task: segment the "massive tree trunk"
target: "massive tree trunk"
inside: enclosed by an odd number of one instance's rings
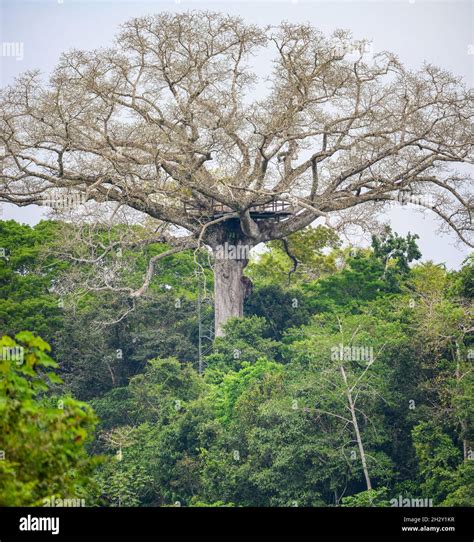
[[[248,262],[248,259],[234,259],[229,257],[216,257],[214,264],[215,316],[215,332],[216,336],[221,336],[224,334],[223,327],[230,317],[243,317],[243,306],[246,290],[246,285],[243,275],[243,271]],[[222,256],[222,254],[217,255]]]

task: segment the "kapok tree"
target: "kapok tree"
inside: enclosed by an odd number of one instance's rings
[[[472,165],[473,96],[460,80],[443,70],[426,64],[417,72],[406,70],[394,55],[384,52],[367,59],[366,42],[354,42],[348,32],[338,31],[327,37],[310,25],[283,23],[276,27],[261,28],[234,17],[205,11],[140,17],[124,24],[113,47],[89,52],[74,50],[63,55],[47,84],[34,72],[27,72],[0,93],[0,138],[2,170],[0,200],[22,206],[41,202],[53,190],[74,191],[104,207],[114,202],[123,209],[145,215],[157,225],[149,243],[162,239],[172,247],[152,260],[142,287],[129,293],[132,298],[142,295],[150,281],[157,260],[173,252],[204,244],[215,252],[215,307],[217,335],[228,318],[242,314],[244,292],[243,273],[250,247],[275,239],[282,239],[321,218],[363,223],[388,202],[412,201],[431,209],[467,243],[472,241],[470,178],[466,164]],[[270,73],[256,74],[251,62],[257,53],[274,51]],[[273,203],[287,203],[286,214],[263,211]],[[221,251],[224,244],[246,250]]]

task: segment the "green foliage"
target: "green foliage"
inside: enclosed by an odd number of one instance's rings
[[[131,412],[136,413],[139,419],[145,421],[150,420],[158,420],[164,422],[177,411],[181,409],[184,403],[195,399],[199,396],[203,383],[189,364],[182,365],[179,361],[173,358],[166,359],[154,359],[149,361],[144,372],[132,378],[129,384]]]
[[[389,506],[389,502],[387,499],[387,495],[388,491],[386,487],[382,487],[377,489],[367,490],[357,494],[342,498],[342,507],[385,507]]]
[[[5,257],[0,256],[0,297],[3,301],[0,305],[0,328],[2,332],[11,335],[26,329],[33,331],[49,340],[53,339],[58,331],[62,329],[62,317],[61,310],[58,304],[58,295],[52,292],[53,280],[66,265],[58,259],[47,255],[42,256],[45,244],[51,243],[54,238],[55,223],[42,221],[34,227],[18,224],[14,220],[0,222],[0,247],[5,250]]]
[[[258,286],[276,286],[285,287],[292,283],[296,284],[313,280],[334,273],[336,269],[337,250],[326,254],[325,249],[331,248],[335,249],[340,246],[340,241],[335,231],[320,225],[315,228],[308,227],[287,237],[288,253],[282,241],[271,241],[267,246],[267,251],[260,255],[257,260],[251,262],[247,269],[247,273]],[[294,270],[294,261],[289,257],[288,252],[298,261],[297,270]]]
[[[474,255],[470,255],[464,263],[464,265],[460,271],[452,273],[451,280],[452,283],[451,288],[451,294],[463,298],[471,300],[474,298]]]
[[[280,340],[285,331],[290,327],[299,326],[305,324],[308,320],[311,314],[304,292],[299,288],[284,289],[282,286],[269,284],[258,287],[254,290],[244,307],[246,315],[265,318],[267,325],[263,327],[261,332],[263,336],[276,340]]]
[[[420,491],[442,506],[474,506],[474,464],[469,457],[462,463],[461,458],[461,451],[454,444],[452,438],[439,427],[432,422],[424,422],[414,427],[412,432],[414,445],[419,463],[420,485]]]
[[[149,358],[175,356],[187,362],[195,362],[197,355],[196,333],[197,329],[195,305],[191,302],[183,300],[176,309],[174,294],[168,293],[159,293],[151,300],[147,300],[137,304],[136,310],[130,314],[128,318],[114,325],[103,326],[91,324],[91,319],[113,322],[125,310],[116,299],[103,296],[84,307],[80,307],[72,313],[67,312],[64,332],[61,337],[55,344],[57,354],[60,358],[65,382],[73,394],[81,398],[88,399],[101,396],[106,392],[116,386],[125,386],[131,377],[145,369]],[[78,351],[81,355],[78,360]]]
[[[68,397],[45,397],[50,386],[61,382],[54,371],[58,365],[49,357],[50,346],[40,338],[28,332],[19,332],[14,339],[4,335],[0,341],[2,356],[0,360],[0,447],[6,458],[0,462],[0,506],[42,506],[47,497],[70,498],[83,498],[94,463],[87,454],[84,446],[95,426],[96,419],[90,406]]]
[[[448,483],[447,488],[447,496],[440,504],[447,507],[454,506],[474,506],[474,464],[472,460],[459,464],[454,474],[451,483]]]
[[[384,265],[385,274],[390,279],[394,277],[396,272],[404,274],[409,273],[409,263],[422,257],[415,240],[419,238],[419,235],[408,233],[406,238],[401,237],[388,226],[386,226],[384,231],[381,236],[372,236],[372,245],[374,257],[382,261]]]
[[[282,366],[265,358],[259,358],[252,364],[243,361],[241,370],[227,373],[224,377],[222,383],[215,391],[213,398],[213,403],[215,404],[217,419],[225,424],[230,422],[233,418],[234,411],[242,395],[250,386],[254,386],[258,383],[261,386],[265,386],[265,382],[268,377],[273,374],[282,372]]]
[[[136,506],[150,504],[157,504],[155,490],[153,473],[156,463],[156,447],[158,435],[156,429],[146,424],[136,427],[121,427],[100,435],[105,449],[113,453],[105,456],[104,460],[95,473],[92,498],[105,506]]]
[[[190,507],[214,507],[212,508],[221,507],[235,507],[235,503],[225,503],[221,501],[218,501],[210,503],[201,502],[198,500],[191,502]]]
[[[197,346],[196,293],[193,253],[187,252],[162,261],[152,280],[150,292],[124,319],[119,317],[130,308],[126,297],[109,292],[64,297],[64,308],[57,305],[65,269],[74,281],[92,271],[87,265],[66,264],[53,256],[65,230],[72,237],[75,225],[44,222],[33,228],[10,222],[0,223],[8,258],[0,262],[0,292],[9,299],[0,310],[1,325],[12,333],[21,329],[24,320],[33,331],[44,330],[60,367],[50,357],[50,347],[31,332],[2,340],[6,348],[24,347],[24,364],[6,355],[0,361],[0,450],[5,450],[5,459],[0,461],[0,504],[41,504],[45,497],[85,498],[86,503],[107,506],[389,506],[393,497],[431,498],[436,506],[473,506],[474,464],[472,454],[474,406],[472,360],[472,258],[456,273],[430,262],[412,265],[419,257],[415,234],[402,238],[388,229],[366,249],[341,248],[337,237],[328,228],[309,228],[287,239],[290,252],[299,260],[298,270],[287,279],[294,264],[280,241],[274,242],[246,268],[255,285],[245,305],[245,318],[229,320],[224,337],[215,338],[203,376],[196,373]],[[139,285],[149,257],[167,249],[164,244],[123,250],[120,279],[134,287]],[[141,228],[92,229],[90,234],[106,245],[125,236],[141,239]],[[359,448],[363,449],[372,487],[369,491]],[[78,243],[75,256],[87,257],[89,247]],[[349,394],[354,402],[358,434],[350,410]],[[116,265],[117,253],[106,254],[107,265]],[[72,398],[86,399],[100,418],[98,423],[89,405]],[[204,313],[208,323],[213,319],[210,308]],[[95,439],[88,440],[96,424]]]
[[[233,319],[229,320],[225,327],[225,337],[218,337],[215,339],[213,353],[207,357],[207,364],[209,368],[214,370],[218,369],[224,372],[231,369],[237,369],[241,367],[247,362],[255,362],[260,356],[265,356],[271,359],[277,357],[279,344],[271,338],[267,338],[269,326],[265,318],[254,316],[243,319]]]
[[[308,302],[315,312],[358,312],[364,304],[382,297],[386,299],[391,295],[400,293],[403,282],[409,273],[409,263],[421,256],[416,243],[417,236],[408,235],[406,239],[400,237],[387,228],[381,237],[374,236],[372,240],[373,251],[350,251],[342,270],[323,279],[303,286],[303,290],[308,297]]]
[[[99,398],[95,399],[90,402],[94,410],[100,421],[98,428],[101,430],[108,430],[121,425],[135,425],[139,422],[138,414],[132,410],[134,404],[132,400],[129,387],[122,387],[114,388]]]

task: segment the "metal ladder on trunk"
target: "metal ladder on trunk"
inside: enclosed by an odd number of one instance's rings
[[[195,263],[196,265],[195,272],[198,288],[197,306],[198,326],[198,373],[202,376],[205,366],[204,358],[211,352],[215,335],[214,330],[214,322],[212,319],[210,323],[205,323],[205,311],[207,307],[213,308],[214,303],[213,294],[209,287],[205,264],[212,268],[207,252],[204,255],[202,250],[195,253]],[[201,261],[205,258],[206,262]]]

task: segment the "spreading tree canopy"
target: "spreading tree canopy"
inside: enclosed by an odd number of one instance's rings
[[[41,203],[63,192],[78,194],[100,208],[146,218],[150,233],[143,242],[167,241],[170,250],[152,258],[141,288],[129,290],[130,297],[142,296],[149,284],[157,261],[170,253],[204,244],[215,252],[226,243],[247,248],[295,233],[320,218],[362,224],[387,202],[408,200],[431,209],[467,243],[473,242],[469,169],[473,162],[472,123],[474,117],[473,96],[457,77],[429,64],[416,71],[407,70],[392,53],[382,52],[367,59],[365,42],[354,42],[348,32],[338,31],[328,37],[308,24],[283,23],[275,27],[259,27],[236,17],[206,11],[138,17],[124,24],[113,47],[87,52],[76,50],[63,54],[47,83],[35,72],[28,72],[0,92],[0,200],[22,206]],[[241,315],[245,289],[242,275],[249,254],[242,250],[236,258],[215,258],[216,330],[219,335],[228,317]],[[273,54],[271,75],[258,75],[250,60],[271,49]],[[257,215],[256,208],[277,202],[286,203],[289,214],[278,217]],[[107,245],[96,250],[93,260],[110,251]]]

